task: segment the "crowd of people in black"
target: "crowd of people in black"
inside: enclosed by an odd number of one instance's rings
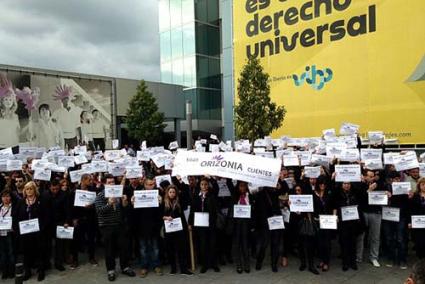
[[[72,270],[80,266],[81,253],[86,253],[90,264],[97,265],[96,255],[99,248],[103,248],[107,277],[111,282],[116,279],[115,259],[119,257],[120,272],[130,277],[136,276],[136,267],[140,277],[146,277],[150,271],[162,276],[162,265],[170,264],[170,274],[192,275],[195,262],[200,266],[199,273],[204,273],[211,269],[218,273],[222,264],[233,264],[237,273],[251,273],[251,258],[255,259],[254,270],[261,270],[269,246],[271,270],[277,273],[279,266],[286,267],[290,260],[299,263],[299,270],[319,274],[327,271],[338,262],[331,258],[332,243],[337,240],[340,246],[341,267],[344,272],[350,269],[357,270],[365,255],[372,265],[379,267],[382,261],[389,267],[407,268],[408,257],[425,259],[425,229],[412,228],[411,216],[425,216],[425,177],[420,177],[418,168],[398,173],[393,166],[388,165],[382,170],[372,170],[362,167],[362,182],[335,182],[334,166],[340,161],[334,160],[329,167],[322,167],[320,176],[316,178],[306,178],[302,167],[282,167],[277,187],[255,187],[245,182],[211,176],[172,177],[171,181],[156,183],[155,176],[169,174],[169,171],[156,167],[153,162],[140,162],[144,168],[145,176],[138,178],[127,178],[106,173],[83,174],[79,183],[72,183],[67,173],[53,173],[50,181],[34,180],[30,158],[22,171],[4,172],[0,175],[1,200],[0,207],[1,219],[5,227],[9,216],[13,222],[11,228],[0,230],[0,261],[3,279],[14,277],[15,263],[22,261],[24,265],[24,280],[31,278],[33,271],[37,271],[38,280],[42,281],[49,269],[65,270],[66,264]],[[388,195],[388,206],[399,209],[399,222],[382,220],[382,206],[370,205],[368,201],[368,192],[383,191]],[[290,212],[289,195],[302,195],[313,196],[314,212]],[[158,207],[137,208],[134,191],[158,190]],[[93,204],[84,207],[74,206],[76,190],[95,192],[96,198]],[[337,215],[338,230],[322,229],[319,224],[319,215]],[[408,181],[413,185],[408,194],[392,195],[392,182]],[[285,230],[270,230],[267,218],[285,215]],[[123,194],[120,198],[105,197],[105,185],[123,185]],[[250,218],[234,218],[234,205],[250,205]],[[343,221],[342,210],[348,206],[357,206],[358,219]],[[168,233],[164,229],[164,222],[180,218],[182,225],[181,230]],[[37,219],[38,228],[30,233],[22,233],[22,222]],[[57,226],[74,229],[72,239],[58,238]],[[207,226],[197,226],[196,213],[208,213]]]

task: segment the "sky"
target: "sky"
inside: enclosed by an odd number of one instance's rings
[[[158,24],[158,0],[0,0],[1,5],[0,14],[0,64],[15,65],[108,76],[155,81],[159,81],[159,47]]]

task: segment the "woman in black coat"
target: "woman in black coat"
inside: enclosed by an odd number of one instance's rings
[[[249,236],[252,226],[253,211],[252,209],[254,205],[254,199],[249,193],[248,183],[239,180],[235,187],[231,181],[227,183],[230,191],[231,191],[232,199],[233,206],[230,207],[230,213],[229,215],[233,218],[232,221],[234,243],[236,247],[236,252],[237,272],[242,274],[243,270],[247,273],[251,272],[250,271],[250,265],[249,242]],[[234,205],[240,205],[251,206],[251,214],[250,218],[236,218],[235,216]]]
[[[177,187],[173,185],[169,185],[166,190],[164,195],[163,212],[163,221],[171,221],[177,218],[181,218],[182,225],[183,229],[182,231],[173,232],[165,234],[165,243],[167,251],[168,259],[170,263],[171,267],[171,274],[175,274],[177,270],[176,267],[176,255],[178,256],[178,260],[181,274],[191,275],[193,273],[188,270],[188,262],[187,247],[188,243],[187,238],[187,224],[182,207],[180,203]]]
[[[410,215],[425,215],[425,178],[420,178],[417,183],[417,192],[413,196],[410,202]],[[413,240],[415,244],[416,254],[419,259],[425,259],[425,229],[415,228],[412,231]],[[411,229],[411,218],[410,218],[409,226]]]
[[[31,276],[31,268],[35,266],[38,271],[38,281],[44,280],[47,260],[47,227],[49,223],[49,205],[46,201],[41,199],[38,189],[35,183],[33,181],[26,183],[23,193],[24,198],[19,201],[14,221],[15,231],[19,232],[19,239],[20,254],[23,254],[24,266],[25,272],[24,277],[24,281],[29,279]],[[30,220],[32,219],[38,219],[39,231],[26,234],[22,234],[19,227],[19,222]]]
[[[189,221],[189,230],[193,228],[199,240],[200,263],[202,267],[200,271],[201,273],[205,273],[209,268],[213,268],[215,272],[219,272],[216,250],[216,227],[218,208],[216,197],[210,190],[209,185],[209,179],[204,177],[200,182],[200,193],[193,200],[190,212]],[[209,225],[208,227],[202,227],[194,226],[195,217],[195,213],[208,213]]]
[[[342,270],[346,271],[350,268],[357,271],[356,256],[356,241],[358,236],[362,231],[362,213],[357,207],[359,219],[343,221],[342,218],[342,210],[347,206],[359,206],[359,198],[355,188],[352,188],[352,184],[348,182],[344,182],[340,188],[337,188],[332,202],[333,214],[338,216],[339,224],[338,222],[338,227],[342,257]]]

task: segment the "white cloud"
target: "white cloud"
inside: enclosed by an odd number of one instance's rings
[[[118,1],[106,0],[68,0],[64,1],[52,0],[3,0],[0,12],[0,63],[5,64],[27,66],[93,74],[159,81],[159,50],[157,1],[123,0]]]

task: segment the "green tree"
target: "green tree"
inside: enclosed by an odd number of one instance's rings
[[[236,134],[239,139],[248,139],[253,142],[256,139],[269,135],[272,131],[281,127],[286,113],[284,106],[277,106],[270,98],[270,87],[268,82],[269,76],[263,69],[258,59],[251,58],[244,67],[238,80],[238,93],[239,101],[235,108],[235,112]]]
[[[155,98],[152,93],[148,91],[145,81],[141,80],[137,88],[137,92],[131,100],[128,107],[126,116],[127,114],[126,122],[129,136],[140,141],[146,140],[149,145],[155,145],[161,142],[161,138],[165,127],[164,120],[164,114],[158,111],[158,105]]]

